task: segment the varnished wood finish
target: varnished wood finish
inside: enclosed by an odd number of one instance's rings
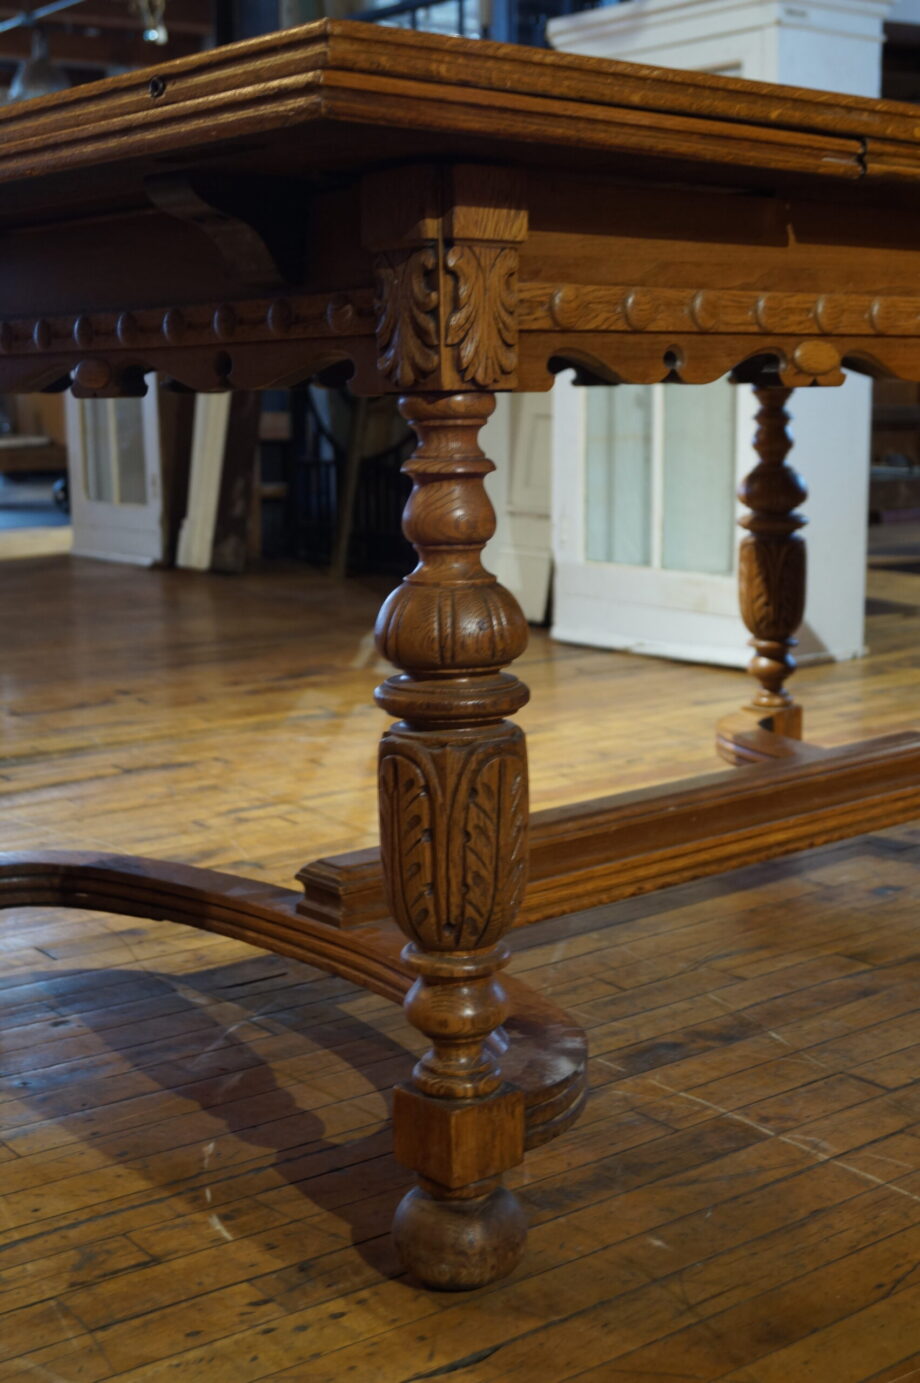
[[[367,926],[343,944],[330,929],[304,921],[296,912],[297,893],[224,873],[131,856],[47,852],[43,856],[0,854],[0,909],[31,907],[93,909],[120,915],[176,922],[247,942],[340,976],[387,999],[401,1002],[415,981],[415,970],[400,956],[401,938],[392,926]],[[563,1131],[576,1117],[584,1098],[585,1046],[582,1032],[559,1009],[518,981],[510,981],[503,1025],[487,1039],[521,1107],[522,1138],[527,1147],[539,1145]]]
[[[377,688],[381,708],[398,718],[381,743],[379,771],[383,879],[392,914],[408,940],[404,960],[417,977],[406,999],[406,1016],[433,1044],[413,1070],[412,1086],[396,1091],[394,1126],[397,1157],[420,1174],[420,1182],[397,1211],[395,1231],[402,1259],[417,1278],[433,1287],[464,1288],[483,1285],[512,1271],[523,1247],[527,1223],[512,1194],[501,1186],[501,1174],[521,1160],[525,1147],[522,1097],[509,1088],[490,1036],[506,1021],[509,1000],[498,974],[510,956],[502,939],[514,920],[526,882],[528,809],[526,753],[522,731],[507,719],[529,699],[526,687],[502,670],[527,647],[527,623],[515,599],[482,567],[481,550],[495,528],[495,515],[482,482],[493,466],[478,446],[478,432],[495,406],[489,394],[409,395],[400,408],[418,437],[417,449],[403,468],[414,482],[402,524],[420,559],[417,567],[384,603],[375,637],[380,654],[401,670]]]
[[[325,21],[0,111],[1,233],[0,391],[71,387],[81,396],[141,394],[149,370],[189,390],[262,389],[314,378],[349,383],[356,394],[400,393],[419,440],[407,527],[421,566],[383,608],[378,646],[400,671],[377,694],[396,721],[381,748],[382,847],[391,909],[409,940],[409,1017],[432,1043],[396,1100],[396,1149],[422,1178],[397,1217],[397,1237],[415,1274],[437,1286],[476,1286],[511,1269],[524,1238],[520,1208],[498,1179],[522,1154],[526,1113],[499,1054],[508,999],[496,975],[525,884],[527,808],[523,736],[508,720],[527,695],[503,668],[525,647],[524,619],[478,560],[492,525],[481,482],[487,464],[473,441],[497,389],[547,389],[557,370],[573,364],[584,380],[704,382],[728,373],[761,386],[840,385],[846,368],[920,381],[920,141],[914,108]],[[789,535],[795,499],[771,480],[788,478],[771,412],[749,497],[754,505],[747,583],[765,693],[790,720],[781,689],[798,586],[768,574],[766,556],[800,551]],[[811,840],[870,823],[869,806],[852,800],[861,772],[884,814],[911,797],[899,778],[916,750],[910,741],[848,756],[829,774],[805,750],[756,782],[820,783]],[[639,857],[656,838],[656,819],[669,819],[669,798],[639,811]],[[354,932],[337,931],[333,949],[351,974]],[[661,849],[679,878],[687,839]],[[595,820],[587,872],[602,871]],[[719,788],[709,806],[714,822],[727,803]],[[782,836],[772,804],[765,810],[774,842]],[[756,757],[758,726],[743,751]]]
[[[889,826],[920,816],[920,735],[910,731],[827,750],[751,728],[750,716],[738,715],[731,742],[738,761],[747,753],[751,770],[737,776],[724,772],[537,812],[531,817],[529,879],[515,924],[519,926],[733,868],[739,863],[770,859],[850,836],[856,830]],[[300,910],[305,917],[348,929],[388,917],[379,850],[370,848],[312,862],[298,874],[306,891]]]
[[[156,368],[197,389],[266,387],[334,369],[352,371],[354,390],[483,387],[546,388],[563,361],[601,378],[701,382],[769,357],[785,386],[840,383],[842,364],[904,378],[920,377],[915,335],[920,202],[920,146],[913,107],[521,49],[324,21],[86,86],[0,113],[0,225],[9,230],[3,267],[4,319],[0,325],[0,388],[41,388],[82,367],[107,390],[128,387],[139,370]],[[379,209],[414,206],[406,226]],[[673,215],[673,183],[680,183],[680,215]],[[490,212],[478,227],[469,210]],[[391,341],[402,313],[399,350]]]
[[[1,1367],[10,1383],[43,1378],[150,1383],[181,1376],[203,1383],[361,1379],[397,1383],[421,1374],[505,1383],[670,1379],[691,1369],[697,1381],[892,1383],[920,1365],[914,1281],[920,1185],[916,918],[920,897],[920,854],[914,827],[525,930],[513,965],[520,977],[579,1015],[590,1033],[592,1097],[570,1138],[536,1150],[508,1180],[529,1211],[529,1250],[511,1277],[462,1299],[417,1289],[401,1272],[387,1234],[392,1203],[409,1181],[389,1152],[386,1091],[419,1044],[390,1003],[304,966],[195,929],[38,909],[7,912],[0,984]],[[60,795],[43,810],[68,830],[67,801]]]
[[[35,1074],[12,1074],[9,1094],[44,1126],[27,1137],[68,1140],[65,1167],[49,1153],[34,1167],[52,1216],[30,1214],[9,1234],[21,1253],[68,1252],[68,1225],[79,1219],[94,1245],[122,1221],[95,1213],[178,1216],[182,1238],[163,1272],[170,1293],[143,1284],[145,1323],[135,1320],[142,1283],[117,1276],[97,1288],[103,1342],[119,1343],[110,1369],[185,1350],[200,1378],[217,1383],[251,1318],[232,1274],[203,1295],[185,1253],[214,1250],[216,1264],[244,1252],[208,1222],[211,1213],[256,1256],[247,1272],[280,1273],[274,1217],[245,1201],[252,1174],[295,1214],[288,1246],[295,1263],[316,1258],[307,1280],[292,1266],[283,1312],[314,1290],[331,1294],[321,1313],[355,1308],[353,1293],[397,1269],[383,1239],[392,1205],[405,1185],[390,1160],[383,1099],[377,1093],[409,1070],[401,1024],[348,988],[342,1013],[328,1008],[344,982],[306,979],[300,1033],[271,1015],[276,961],[199,930],[39,910],[5,914],[3,983],[48,985],[45,1037],[26,1035]],[[375,594],[356,581],[344,593],[315,572],[257,572],[236,580],[125,570],[115,583],[104,564],[56,559],[4,566],[3,631],[7,685],[1,783],[9,838],[171,854],[281,882],[309,836],[318,850],[370,831],[374,766],[367,748],[378,712],[363,709],[375,669],[369,638]],[[535,799],[545,807],[618,770],[635,784],[702,768],[711,752],[704,733],[717,705],[739,700],[741,674],[555,645],[538,629],[521,661],[536,697],[521,713],[533,745]],[[917,578],[883,570],[870,575],[869,662],[809,668],[803,675],[816,733],[843,742],[875,720],[892,728],[912,711]],[[525,1195],[532,1228],[529,1251],[513,1282],[530,1281],[546,1267],[543,1248],[557,1196],[578,1196],[580,1148],[621,1168],[617,1124],[603,1124],[606,1095],[598,1088],[586,1125],[544,1163],[529,1153]],[[596,944],[612,951],[610,977],[576,937],[569,962],[558,933],[528,927],[516,935],[516,974],[557,1004],[582,1011],[586,984],[631,985],[630,960],[605,922]],[[781,918],[808,951],[808,914],[793,913],[780,876],[808,865],[776,864],[763,891],[734,901],[720,880],[691,895],[699,925],[721,919],[714,950],[748,933],[742,909]],[[853,893],[854,864],[839,860],[837,892],[809,896],[880,946],[885,917],[870,889],[898,883],[887,857],[863,899]],[[303,1215],[332,1214],[324,1189],[329,1183],[357,1208],[359,1244],[374,1234],[370,1266],[345,1243],[304,1237]],[[26,1312],[6,1323],[0,1338],[68,1376],[50,1325],[37,1343]],[[317,1068],[316,1084],[272,1096],[243,1074],[251,1042],[258,1059],[281,1060],[274,1079],[286,1091],[302,1061]],[[96,1272],[83,1256],[29,1276],[32,1288],[64,1293],[88,1290]],[[638,919],[624,946],[654,945],[656,902],[635,900],[612,919]],[[53,1026],[72,1011],[67,997],[111,1018],[87,1019],[88,1047],[73,1046],[84,1028]],[[186,1018],[152,1024],[153,1011],[143,1006],[161,985]],[[166,1152],[167,1120],[180,1113],[200,1120],[175,1153]],[[274,1166],[281,1131],[286,1139],[321,1139],[315,1149]],[[663,933],[663,985],[672,985],[687,960]],[[205,1022],[191,973],[218,966],[203,985],[221,1007]],[[558,1290],[572,1272],[577,1297],[586,1290],[576,1252],[559,1265]],[[211,1110],[239,1097],[239,1114],[200,1113],[195,1100],[203,1081]],[[294,1368],[304,1339],[283,1327],[284,1367]],[[291,1115],[290,1093],[310,1112],[263,1133],[261,1122]],[[214,1364],[203,1365],[198,1328],[221,1343]],[[216,1137],[221,1180],[201,1164],[208,1141]],[[603,1085],[604,1037],[595,1033],[594,1084]],[[80,1325],[72,1348],[95,1357],[96,1346]],[[131,1088],[142,1121],[132,1133],[133,1104],[112,1108]],[[344,1323],[331,1322],[328,1349],[345,1344]],[[338,1063],[351,1059],[381,1061],[359,1074]],[[597,1230],[602,1245],[621,1210],[611,1211]],[[9,1212],[38,1205],[33,1192],[13,1200]],[[554,1233],[575,1234],[579,1224],[553,1218]],[[90,1154],[112,1159],[98,1174],[85,1165]],[[59,680],[62,662],[80,679],[76,689]],[[251,1350],[263,1361],[275,1338],[268,1335]],[[27,1146],[14,1131],[0,1137],[25,1155]],[[387,1039],[371,1038],[361,1022],[384,1026]],[[103,1202],[82,1199],[99,1180]],[[100,1273],[112,1259],[92,1249]],[[243,964],[238,987],[225,968]],[[545,1175],[548,1204],[534,1198]],[[4,988],[4,1017],[16,1007]],[[55,1192],[55,1177],[78,1178]],[[7,1171],[7,1194],[20,1184]],[[213,1185],[216,1211],[203,1198]]]
[[[51,440],[47,440],[41,445],[14,446],[8,445],[0,449],[0,475],[56,471],[66,471],[67,455],[66,448],[60,444]],[[12,441],[12,437],[4,440]]]
[[[522,174],[514,169],[463,165],[412,167],[367,175],[362,181],[362,241],[374,256],[377,368],[389,388],[421,388],[442,391],[470,388],[512,389],[517,385],[519,244],[527,238],[526,190]]]
[[[784,684],[797,667],[792,651],[798,643],[794,636],[804,616],[806,595],[806,547],[799,531],[807,521],[798,510],[808,495],[804,483],[786,459],[793,443],[787,429],[789,415],[785,408],[792,391],[775,387],[754,389],[759,405],[754,446],[760,460],[742,484],[738,496],[750,511],[739,522],[748,531],[739,548],[739,579],[741,611],[755,652],[748,671],[761,684],[746,709],[752,725],[790,739],[802,738],[802,709]],[[717,732],[717,749],[729,763],[743,764],[757,759],[756,747],[737,734],[735,718],[721,724]]]
[[[907,179],[915,169],[917,133],[909,105],[698,74],[395,30],[373,31],[341,21],[321,21],[74,89],[3,116],[9,134],[0,163],[0,176],[10,179],[22,171],[29,139],[44,139],[41,173],[103,168],[110,186],[120,163],[136,174],[136,159],[201,146],[201,101],[207,98],[216,157],[252,158],[252,151],[232,149],[239,136],[267,136],[289,127],[354,123],[362,128],[366,160],[391,147],[389,129],[403,127],[408,152],[417,153],[422,132],[442,131],[445,155],[470,145],[469,139],[556,147],[556,162],[565,165],[564,148],[641,153],[655,160],[680,159],[728,165],[721,175],[749,181],[757,169],[849,182],[865,177]],[[297,170],[335,166],[341,149],[316,137],[301,142]],[[499,103],[505,107],[507,126],[496,131],[492,113]],[[150,88],[154,72],[162,82]]]
[[[372,704],[371,688],[391,671],[373,649],[372,624],[387,583],[355,579],[340,587],[309,567],[269,568],[229,580],[166,570],[145,571],[61,557],[3,563],[0,611],[5,677],[1,729],[4,839],[11,849],[48,848],[168,857],[290,888],[293,862],[308,855],[335,856],[351,844],[370,847],[378,840],[375,776],[376,742],[385,720]],[[547,811],[576,806],[585,794],[649,791],[664,781],[713,774],[711,726],[720,708],[741,702],[747,679],[739,670],[676,663],[560,644],[532,628],[528,648],[514,664],[532,697],[516,718],[527,733],[536,840]],[[869,571],[868,658],[806,668],[800,675],[815,738],[840,749],[875,725],[890,735],[909,725],[917,662],[910,632],[920,609],[914,576],[887,568]],[[739,793],[743,776],[723,772]]]

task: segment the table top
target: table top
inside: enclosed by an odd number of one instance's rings
[[[143,178],[164,170],[205,165],[213,172],[293,177],[372,167],[398,157],[490,157],[546,166],[556,164],[660,176],[666,171],[747,184],[799,175],[855,182],[920,183],[920,115],[914,106],[478,41],[450,38],[361,23],[326,20],[169,62],[0,110],[0,182],[6,185],[0,225],[58,199],[120,205],[142,195]]]
[[[0,265],[0,389],[12,392],[75,385],[80,393],[137,392],[151,369],[196,389],[272,387],[349,375],[356,390],[544,389],[564,364],[574,364],[586,380],[703,382],[733,370],[753,379],[773,370],[789,385],[841,383],[847,368],[920,379],[920,111],[906,105],[348,22],[321,21],[0,110],[0,223],[5,243]]]

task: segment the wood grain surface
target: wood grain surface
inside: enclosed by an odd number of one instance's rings
[[[153,369],[195,391],[278,388],[316,376],[370,395],[391,390],[544,389],[566,363],[591,379],[643,383],[669,379],[698,384],[734,372],[761,382],[769,368],[785,387],[841,384],[846,370],[920,380],[920,135],[912,106],[334,21],[322,21],[85,86],[0,112],[0,221],[5,233],[1,278],[0,387],[10,393],[58,387],[69,378],[82,395],[134,395]]]
[[[674,82],[642,69],[324,22],[54,97],[0,118],[0,178],[4,183],[0,387],[12,392],[71,386],[82,397],[140,395],[150,369],[195,391],[280,387],[308,377],[351,382],[358,394],[397,389],[418,442],[405,528],[421,563],[382,608],[377,648],[398,666],[377,697],[396,721],[383,740],[380,782],[382,856],[392,912],[410,940],[402,960],[417,973],[405,1011],[431,1042],[393,1103],[396,1153],[418,1173],[418,1185],[401,1201],[393,1229],[402,1260],[423,1283],[457,1288],[489,1284],[515,1267],[527,1226],[515,1189],[500,1180],[524,1154],[524,1096],[504,1079],[500,1051],[508,1001],[497,976],[526,876],[526,763],[521,729],[508,722],[527,694],[504,670],[526,643],[524,617],[478,562],[493,525],[474,433],[491,411],[491,389],[544,388],[562,365],[575,364],[585,380],[702,382],[727,373],[760,385],[842,384],[846,368],[920,379],[920,321],[916,312],[919,140],[911,108],[834,98],[827,102],[705,76]],[[168,916],[187,917],[191,901],[174,880],[156,878],[149,890],[114,866],[110,893],[79,889],[83,864],[70,862],[67,888],[27,891],[13,862],[11,902],[134,900]],[[198,916],[242,937],[286,934],[299,920],[286,904],[239,916],[234,883],[206,895]],[[791,587],[769,577],[764,564],[795,546],[766,544],[767,504],[755,503],[746,590],[771,587],[767,605],[784,606]],[[780,660],[764,686],[778,697],[790,623],[746,610],[761,656]],[[550,330],[519,331],[519,284],[547,284]],[[613,274],[624,295],[600,293],[601,319],[581,331],[577,284],[603,286]],[[319,295],[317,331],[291,339],[298,315],[291,296]],[[663,328],[670,289],[680,289],[687,327],[674,335]],[[235,781],[236,752],[221,772],[237,809],[251,800]],[[303,925],[316,959],[323,924]],[[73,694],[69,667],[55,684]],[[167,792],[174,821],[187,816]]]
[[[914,109],[907,104],[826,93],[524,48],[325,20],[219,48],[76,88],[2,114],[3,144],[0,178],[21,177],[41,140],[41,172],[50,173],[170,152],[201,143],[205,129],[214,146],[316,121],[367,126],[365,160],[377,154],[387,129],[451,132],[455,137],[497,136],[492,110],[499,104],[507,115],[502,138],[564,147],[614,147],[666,157],[793,170],[837,178],[917,177],[919,140]],[[301,147],[301,165],[324,166],[334,156],[334,141],[313,140]]]
[[[289,888],[303,860],[377,844],[375,768],[381,716],[372,703],[373,687],[392,670],[373,648],[373,622],[387,583],[352,580],[342,587],[305,568],[254,572],[232,579],[120,568],[115,582],[109,565],[59,556],[4,564],[0,621],[4,650],[3,746],[4,848],[31,846],[147,854],[241,874]],[[743,701],[750,680],[742,671],[675,663],[555,643],[540,629],[530,629],[530,644],[515,664],[533,695],[517,717],[528,734],[532,807],[538,811],[717,770],[711,732],[719,715]],[[915,718],[916,656],[910,633],[920,605],[915,576],[891,563],[869,572],[868,658],[805,668],[796,675],[814,740],[829,746],[909,728]]]
[[[583,1020],[592,1039],[592,1098],[579,1128],[508,1175],[530,1218],[529,1254],[509,1280],[458,1302],[420,1291],[401,1278],[387,1238],[392,1205],[410,1180],[389,1155],[386,1093],[420,1043],[387,1001],[225,938],[142,920],[38,910],[8,914],[2,942],[0,1132],[0,1335],[3,1379],[248,1381],[269,1378],[405,1383],[426,1373],[485,1383],[731,1378],[734,1383],[892,1383],[920,1367],[914,1280],[920,1186],[916,913],[920,895],[920,838],[914,826],[518,933],[512,970]],[[5,568],[6,712],[2,779],[11,837],[19,832],[150,849],[231,864],[282,882],[302,852],[305,828],[332,841],[350,810],[357,826],[373,781],[373,710],[364,710],[376,658],[365,644],[375,592],[342,600],[326,643],[315,625],[336,597],[327,582],[298,573],[227,580],[126,572],[117,586],[98,565],[47,559]],[[738,701],[744,674],[550,646],[538,635],[519,664],[541,695],[521,714],[531,734],[535,799],[544,804],[578,783],[622,755],[624,777],[641,783],[712,753],[702,739],[718,705]],[[873,573],[869,661],[799,672],[816,733],[841,739],[910,719],[916,674],[910,631],[920,605],[920,579],[902,570]],[[580,707],[563,748],[550,738],[554,694]],[[311,786],[324,754],[355,769],[355,785]],[[77,684],[68,693],[54,673],[65,658]]]

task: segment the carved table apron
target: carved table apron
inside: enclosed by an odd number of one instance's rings
[[[152,369],[178,387],[208,391],[348,380],[356,394],[396,393],[418,440],[404,525],[420,561],[380,612],[377,645],[396,670],[376,692],[392,722],[380,749],[381,849],[306,865],[303,894],[221,874],[132,857],[29,853],[1,858],[0,904],[91,908],[185,922],[306,960],[397,1000],[431,1044],[394,1101],[395,1152],[419,1177],[396,1213],[395,1234],[408,1268],[432,1287],[474,1287],[511,1270],[525,1242],[522,1212],[501,1174],[573,1121],[584,1095],[584,1034],[546,1000],[500,975],[512,926],[920,815],[920,737],[906,733],[828,751],[801,742],[801,713],[785,688],[804,600],[803,485],[788,463],[784,405],[793,387],[841,384],[844,367],[920,381],[920,125],[913,107],[339,22],[320,22],[0,111],[1,391],[67,387],[83,397],[138,394]],[[482,481],[491,468],[476,439],[499,390],[545,390],[566,365],[586,382],[706,382],[727,374],[759,390],[758,464],[743,487],[742,607],[755,649],[751,705],[719,725],[718,749],[739,770],[528,816],[525,740],[511,719],[528,694],[507,668],[527,644],[524,616],[480,561],[495,521]]]

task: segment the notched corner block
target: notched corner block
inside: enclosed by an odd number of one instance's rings
[[[524,1100],[522,1091],[507,1088],[484,1100],[456,1101],[428,1097],[407,1086],[396,1086],[393,1105],[394,1153],[399,1162],[442,1186],[456,1188],[497,1175],[521,1162],[524,1156]]]

